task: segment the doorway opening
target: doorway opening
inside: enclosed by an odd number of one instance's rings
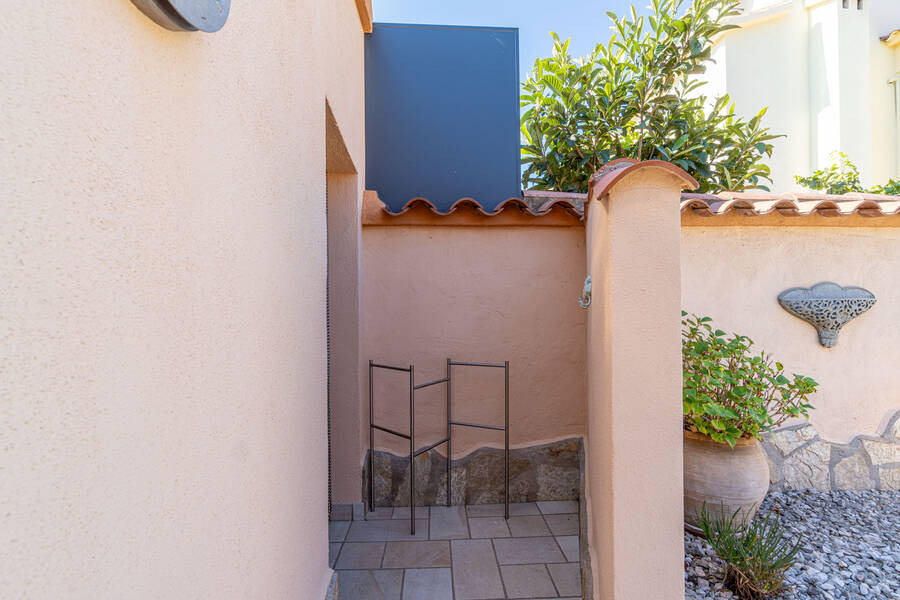
[[[334,502],[347,502],[356,499],[348,482],[359,480],[358,468],[360,440],[359,365],[359,258],[360,236],[359,205],[359,177],[330,106],[326,100],[325,112],[326,136],[326,228],[327,254],[326,303],[328,466],[328,507],[331,520]]]

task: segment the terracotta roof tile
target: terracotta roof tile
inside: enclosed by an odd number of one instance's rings
[[[680,206],[681,213],[692,213],[701,217],[717,217],[732,213],[747,217],[757,217],[774,214],[786,217],[804,217],[815,215],[826,217],[846,217],[856,215],[867,217],[883,217],[900,216],[900,196],[853,193],[837,195],[798,193],[776,194],[753,192],[724,192],[716,195],[682,192]],[[408,214],[427,215],[433,217],[495,218],[503,215],[506,220],[518,214],[517,219],[554,216],[554,221],[567,218],[582,221],[587,194],[533,190],[526,190],[522,198],[508,198],[489,211],[474,198],[462,198],[453,203],[446,211],[442,211],[426,198],[412,198],[399,211],[392,211],[378,200],[374,192],[372,210],[388,218]],[[599,173],[594,179],[605,179],[608,186],[610,177],[616,177],[627,165]]]
[[[691,209],[694,213],[705,217],[725,215],[732,210],[744,216],[761,216],[775,212],[785,216],[806,216],[817,214],[826,217],[838,217],[858,214],[869,217],[879,217],[900,215],[900,197],[870,194],[850,193],[842,195],[808,194],[803,193],[778,195],[758,192],[725,192],[717,195],[682,194],[681,207],[682,212]]]
[[[666,171],[682,180],[681,189],[697,189],[698,182],[681,168],[668,162],[657,160],[640,161],[630,158],[620,158],[604,164],[590,179],[587,201],[604,197],[614,187],[616,183],[628,174],[641,169],[658,169]]]
[[[453,203],[446,211],[441,211],[430,201],[424,198],[414,198],[405,203],[399,211],[393,211],[385,205],[383,209],[385,213],[394,216],[398,216],[418,208],[425,209],[439,216],[447,216],[461,209],[469,209],[487,217],[496,216],[507,210],[516,209],[529,216],[534,217],[547,215],[553,212],[564,211],[580,219],[583,219],[583,210],[568,194],[563,194],[556,197],[550,197],[536,207],[525,199],[512,197],[501,202],[492,210],[486,210],[482,204],[472,198],[461,198]],[[557,194],[553,192],[542,192],[542,194]]]

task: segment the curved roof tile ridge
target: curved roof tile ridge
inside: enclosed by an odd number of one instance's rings
[[[528,216],[537,217],[544,216],[556,210],[562,210],[579,219],[583,219],[583,212],[578,205],[566,197],[553,198],[545,202],[535,211],[522,197],[511,197],[501,202],[492,210],[488,210],[474,198],[464,197],[457,200],[445,211],[440,210],[435,204],[426,198],[417,197],[409,200],[398,211],[393,211],[386,205],[382,205],[382,210],[392,216],[399,216],[416,209],[421,208],[439,216],[448,216],[462,208],[469,209],[483,216],[488,217],[496,216],[507,210],[517,209]]]
[[[681,193],[680,212],[690,211],[700,216],[707,217],[721,216],[733,212],[745,216],[762,216],[774,213],[784,216],[807,216],[818,214],[827,217],[838,217],[856,215],[872,217],[900,216],[900,196],[892,196],[853,192],[841,195],[804,193],[805,192],[776,194],[761,191],[723,192],[717,194]],[[528,190],[529,194],[545,201],[539,204],[535,202],[530,203],[521,197],[511,197],[501,202],[492,210],[488,210],[480,202],[470,197],[460,198],[443,211],[427,198],[418,197],[410,199],[396,212],[382,204],[382,209],[387,215],[398,216],[414,210],[424,210],[437,216],[445,217],[455,213],[473,213],[478,216],[493,217],[514,209],[529,217],[539,217],[555,213],[566,213],[580,220],[584,220],[584,212],[579,200],[587,195]],[[632,164],[624,161],[600,175],[600,179],[627,168]]]
[[[716,195],[696,194],[682,194],[681,208],[682,212],[689,209],[701,216],[721,216],[733,210],[739,214],[747,216],[761,216],[775,212],[783,216],[806,216],[817,214],[827,217],[850,216],[856,214],[868,217],[878,217],[900,215],[900,196],[889,196],[854,192],[841,195],[826,194],[798,193],[775,194],[763,192],[752,191],[748,192],[723,192]]]
[[[565,198],[553,198],[541,204],[536,214],[542,215],[549,213],[555,209],[559,208],[574,216],[575,216],[582,220],[584,219],[583,205],[580,207],[569,199]]]

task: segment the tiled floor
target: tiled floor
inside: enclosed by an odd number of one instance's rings
[[[409,508],[379,508],[364,519],[361,513],[353,520],[330,522],[329,563],[338,571],[340,600],[469,600],[581,598],[578,505],[575,501],[510,504],[510,520],[503,519],[503,504],[442,507],[416,507],[416,536],[409,535]],[[342,517],[351,518],[348,510]]]

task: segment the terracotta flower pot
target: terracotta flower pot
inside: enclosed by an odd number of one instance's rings
[[[756,439],[740,439],[733,448],[726,444],[716,442],[702,434],[684,431],[684,517],[687,524],[699,527],[699,516],[705,502],[707,512],[717,519],[721,514],[730,517],[736,513],[736,523],[749,523],[769,489],[769,469],[764,452]]]

